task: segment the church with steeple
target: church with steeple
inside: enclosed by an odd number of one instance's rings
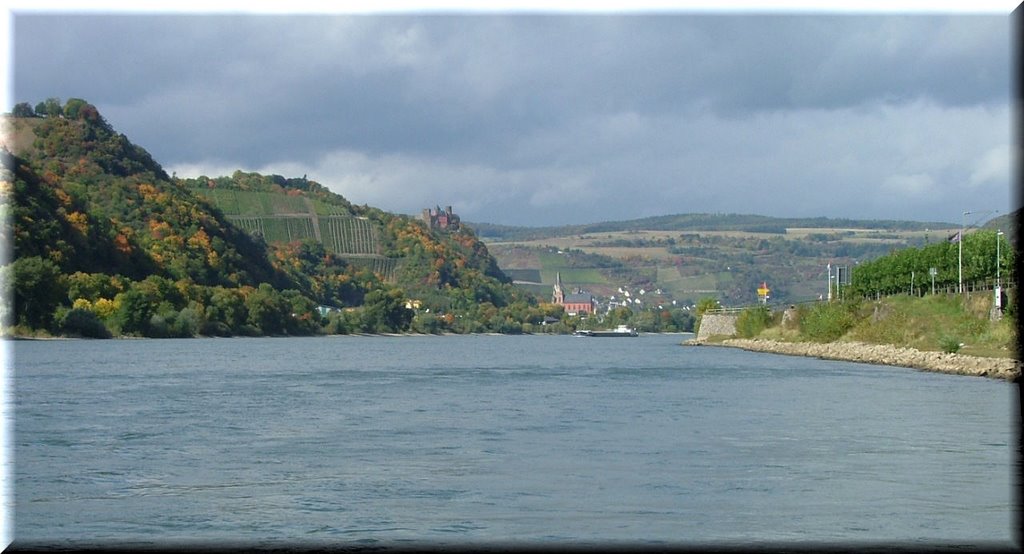
[[[596,302],[593,296],[589,293],[580,289],[573,293],[566,294],[560,276],[560,272],[556,272],[556,277],[553,289],[552,299],[552,303],[563,306],[567,315],[573,316],[578,315],[587,315],[595,313],[596,309]]]

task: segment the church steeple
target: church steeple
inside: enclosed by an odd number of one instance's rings
[[[556,277],[553,289],[552,302],[557,305],[561,305],[564,304],[564,292],[562,287],[562,283],[560,277],[560,272],[556,272]]]

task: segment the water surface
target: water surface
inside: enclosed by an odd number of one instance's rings
[[[1009,544],[1013,537],[1016,386],[1003,381],[721,348],[679,346],[685,335],[646,335],[628,340],[555,336],[355,337],[16,342],[13,351],[15,543],[164,545],[185,543],[302,544],[690,544],[767,542]]]

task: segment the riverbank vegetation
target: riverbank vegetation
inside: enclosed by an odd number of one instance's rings
[[[811,342],[816,343],[851,342],[890,345],[926,351],[957,353],[985,357],[1012,358],[1018,354],[1015,310],[1007,308],[999,318],[992,318],[994,298],[991,293],[940,294],[918,297],[906,295],[887,296],[876,299],[857,298],[849,300],[803,304],[784,310],[770,311],[764,306],[746,308],[738,317],[736,323],[737,337],[762,339],[786,342]]]
[[[1015,357],[1018,352],[1014,248],[997,229],[978,229],[966,234],[959,233],[940,243],[899,249],[855,266],[849,282],[835,284],[833,300],[796,304],[788,308],[771,310],[763,304],[744,309],[736,319],[736,337],[794,342],[860,342],[987,357]]]

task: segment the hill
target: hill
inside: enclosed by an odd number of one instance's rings
[[[1010,213],[998,216],[988,221],[982,225],[983,229],[1002,231],[1005,235],[1007,240],[1011,245],[1016,246],[1018,237],[1017,233],[1018,229],[1018,222],[1020,222],[1021,208]]]
[[[929,229],[954,228],[958,225],[941,222],[927,222],[896,220],[859,220],[843,218],[784,218],[747,214],[720,214],[695,213],[658,216],[622,221],[609,221],[577,225],[542,227],[524,227],[479,223],[471,223],[482,238],[493,242],[525,241],[585,234],[633,232],[643,231],[714,232],[727,231],[770,234],[786,234],[788,229],[853,229],[887,231],[923,231]]]
[[[621,301],[624,291],[630,291],[634,303],[641,289],[645,300],[662,305],[673,302],[693,307],[700,299],[710,297],[732,306],[757,302],[757,290],[763,282],[769,284],[771,302],[784,304],[815,300],[827,292],[830,271],[835,279],[836,267],[843,267],[846,276],[854,266],[903,248],[942,242],[959,229],[957,223],[813,218],[776,218],[752,215],[686,214],[575,226],[528,228],[474,224],[503,269],[522,286],[538,293],[549,291],[557,272],[569,286],[586,289],[609,302]]]
[[[331,192],[320,184],[305,178],[287,179],[278,175],[263,176],[259,174],[236,171],[231,177],[176,179],[177,183],[217,207],[231,223],[269,243],[285,243],[307,240],[318,242],[328,251],[351,264],[367,268],[381,275],[385,281],[395,283],[397,267],[401,259],[383,256],[379,226],[364,216],[357,215],[358,210],[342,197]]]
[[[46,113],[35,113],[23,103],[5,120],[3,194],[11,209],[13,260],[1,269],[13,285],[15,312],[4,316],[18,334],[46,333],[103,337],[113,335],[164,336],[294,334],[421,331],[425,332],[522,331],[550,316],[531,295],[514,288],[470,228],[448,231],[432,229],[419,219],[356,205],[309,179],[238,172],[231,176],[185,180],[170,177],[147,152],[110,127],[93,105],[76,98],[62,105],[53,98]]]

